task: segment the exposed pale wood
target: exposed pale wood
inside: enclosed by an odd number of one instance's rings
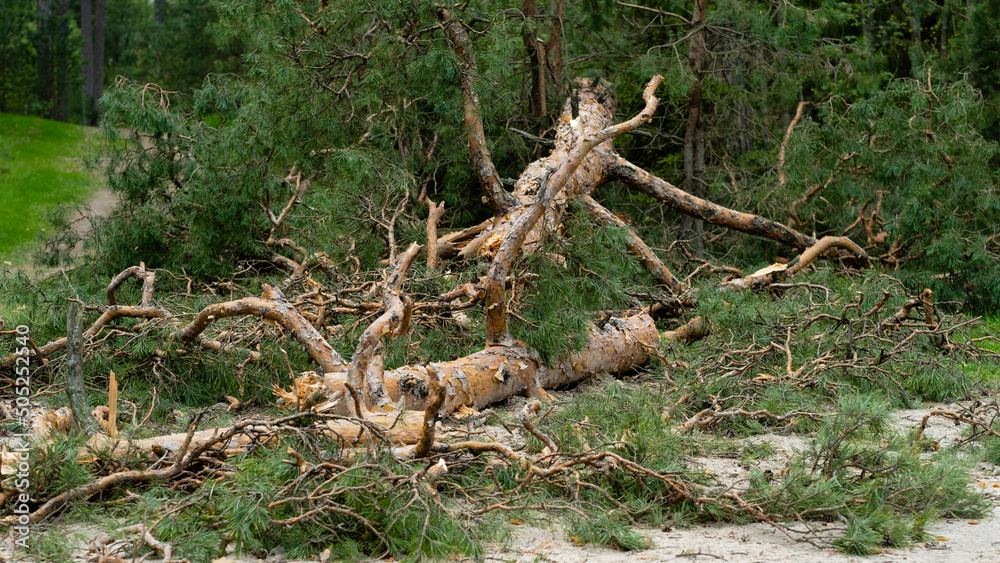
[[[428,199],[427,201],[429,212],[426,226],[427,248],[427,269],[436,269],[439,262],[437,229],[438,223],[443,215],[445,204],[443,201],[437,204]]]
[[[679,341],[685,343],[690,343],[704,338],[710,334],[710,324],[709,320],[703,317],[696,317],[674,330],[664,332],[661,336],[664,340],[673,341]]]
[[[843,249],[857,264],[868,264],[868,257],[864,250],[847,237],[825,236],[807,249],[797,257],[787,264],[774,264],[742,278],[737,278],[723,283],[721,287],[723,291],[737,291],[749,289],[757,290],[794,275],[814,262],[818,258],[834,249]]]
[[[480,409],[519,393],[527,393],[536,388],[550,389],[564,386],[599,373],[619,373],[643,365],[659,344],[659,333],[647,312],[625,318],[611,317],[603,326],[591,328],[588,343],[584,349],[555,360],[548,365],[543,364],[536,353],[521,344],[506,346],[488,346],[483,350],[455,360],[425,365],[400,367],[386,372],[384,378],[385,391],[391,400],[401,402],[401,407],[421,411],[427,406],[430,372],[439,377],[445,398],[440,412],[449,413],[463,405]],[[334,375],[324,379],[333,390],[342,389],[343,379]]]
[[[654,94],[663,77],[656,74],[646,86],[642,95],[647,104],[639,114],[624,122],[594,130],[598,126],[609,121],[614,111],[599,98],[607,92],[595,86],[578,88],[579,114],[574,120],[569,103],[564,109],[561,119],[569,125],[569,130],[562,126],[557,134],[557,149],[549,158],[534,162],[517,182],[522,192],[525,185],[536,185],[528,206],[523,200],[520,209],[511,211],[511,218],[499,242],[489,271],[483,280],[484,300],[487,312],[486,327],[488,345],[511,343],[506,321],[506,279],[513,264],[522,253],[522,246],[533,237],[535,243],[555,226],[545,221],[536,228],[536,224],[553,204],[562,207],[555,199],[565,191],[564,197],[576,197],[590,192],[602,182],[603,167],[599,166],[600,155],[593,155],[592,169],[578,175],[574,174],[589,157],[591,150],[605,143],[605,152],[611,151],[610,140],[649,121],[655,111],[658,101]],[[560,213],[553,213],[552,221],[557,224]],[[585,108],[599,115],[585,116]]]
[[[417,243],[412,243],[400,257],[385,283],[382,293],[386,311],[367,327],[361,337],[353,355],[348,373],[348,380],[354,388],[360,390],[365,403],[370,408],[381,406],[388,401],[382,388],[382,357],[380,351],[381,338],[386,335],[398,335],[405,326],[406,309],[401,294],[402,283],[407,272],[421,249]]]

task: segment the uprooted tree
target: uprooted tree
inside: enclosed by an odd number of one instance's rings
[[[227,426],[149,437],[120,441],[113,415],[95,413],[107,431],[89,438],[86,450],[113,468],[90,482],[38,499],[29,519],[42,520],[76,501],[128,483],[172,481],[178,487],[229,476],[223,462],[231,453],[274,443],[282,433],[311,432],[339,444],[342,461],[378,446],[389,447],[398,459],[456,461],[487,453],[514,468],[518,493],[533,481],[558,484],[579,497],[581,488],[601,489],[579,471],[622,472],[665,503],[693,505],[717,515],[763,521],[822,517],[824,508],[773,504],[730,490],[716,490],[674,471],[644,465],[618,453],[626,434],[569,452],[533,423],[550,391],[601,373],[626,373],[661,355],[661,342],[693,343],[712,330],[712,320],[686,314],[701,300],[756,290],[775,295],[803,288],[810,293],[828,288],[792,279],[821,259],[850,270],[870,266],[867,251],[845,236],[813,236],[758,214],[735,210],[693,195],[621,157],[612,142],[652,120],[664,77],[656,75],[641,89],[642,108],[616,124],[617,99],[606,82],[589,77],[574,80],[547,138],[532,138],[551,152],[530,162],[513,182],[499,174],[481,104],[482,75],[469,33],[483,32],[436,5],[431,26],[403,30],[401,43],[431,60],[445,48],[459,105],[406,90],[377,110],[354,120],[355,103],[366,112],[381,105],[351,94],[353,81],[384,73],[372,51],[333,50],[311,67],[317,53],[290,43],[305,81],[329,93],[357,138],[336,148],[313,145],[309,130],[340,126],[302,92],[303,113],[288,115],[289,131],[304,137],[289,143],[280,127],[263,132],[245,115],[256,102],[250,85],[215,77],[195,102],[208,117],[198,122],[171,114],[171,94],[154,85],[121,85],[109,101],[108,120],[121,119],[126,97],[149,128],[130,131],[130,148],[112,157],[108,174],[123,196],[121,213],[99,233],[99,255],[107,264],[148,251],[151,266],[130,264],[113,277],[83,336],[92,354],[113,338],[153,339],[152,370],[161,369],[164,357],[194,345],[223,358],[238,373],[263,358],[258,340],[293,338],[312,365],[309,373],[296,374],[285,350],[281,351],[291,379],[274,390],[293,415],[278,419],[248,418]],[[743,350],[730,350],[698,372],[697,407],[677,428],[678,433],[709,429],[735,418],[787,426],[826,415],[806,407],[774,413],[744,398],[779,380],[800,389],[835,385],[824,379],[836,369],[908,392],[884,363],[924,345],[938,355],[976,354],[954,334],[967,324],[937,309],[930,289],[909,298],[897,309],[888,306],[888,290],[876,304],[846,303],[840,316],[813,312]],[[793,256],[749,275],[691,256],[680,243],[666,252],[648,243],[637,228],[599,202],[599,188],[616,181],[644,198],[716,227],[771,241]],[[555,332],[556,346],[535,335],[519,340],[512,325],[529,326],[531,299],[570,267],[599,287],[613,273],[588,261],[623,253],[650,284],[637,293],[616,289],[610,310],[565,311],[566,316],[585,317],[580,330]],[[392,551],[391,534],[329,493],[290,494],[296,486],[353,472],[335,462],[310,460],[289,449],[300,475],[268,509],[298,508],[294,516],[267,516],[267,525],[286,526],[331,514],[345,515],[381,549]],[[441,436],[440,421],[450,414],[486,419],[485,409],[519,393],[536,396],[519,415],[524,430],[545,447],[531,454],[497,441]],[[478,351],[444,354],[401,366],[388,360],[389,341],[419,331],[428,338],[443,323],[477,331]],[[435,154],[460,146],[490,217],[476,217],[469,202],[435,200],[435,184],[451,181]],[[177,267],[217,261],[212,251],[255,262],[240,264],[241,274],[257,267],[272,278],[255,296],[231,280],[203,284]],[[33,365],[59,364],[67,338],[32,344],[0,360],[5,371],[27,357]],[[839,331],[808,359],[794,357],[794,335],[821,321]],[[453,132],[419,123],[411,140],[399,131],[415,123],[404,113],[436,104],[453,112],[439,117],[461,123]],[[336,33],[322,8],[314,14],[299,10],[278,14],[309,37]],[[442,506],[422,482],[439,466],[430,464],[412,479],[382,467],[390,483],[408,483],[428,513]],[[443,290],[415,299],[406,280],[420,265]],[[613,246],[591,236],[585,256],[565,236],[572,229],[611,233]],[[375,13],[371,25],[352,22],[359,46],[392,26]],[[416,175],[378,154],[387,145],[418,165]],[[676,262],[699,264],[683,279],[668,268],[663,256],[682,255]],[[62,424],[59,413],[46,413],[37,426],[40,438]],[[134,306],[118,302],[132,278],[142,283]],[[692,287],[699,273],[730,273],[722,282]],[[549,294],[548,322],[564,313],[557,300],[579,297]],[[167,279],[185,288],[167,300],[156,287]],[[829,457],[822,471],[852,471],[850,462]],[[755,373],[757,362],[779,356],[782,369]],[[716,388],[729,379],[754,390],[746,395]],[[979,414],[951,413],[979,427],[989,426]],[[537,85],[532,87],[532,112],[545,112]],[[350,356],[336,351],[345,334],[352,335]],[[513,509],[500,499],[476,511]],[[462,210],[446,233],[441,221]],[[14,489],[3,489],[0,505],[13,499]],[[350,172],[355,188],[337,185]],[[662,331],[664,318],[678,326]]]
[[[626,230],[628,248],[656,280],[683,306],[687,290],[637,234],[590,196],[606,180],[621,179],[688,215],[740,231],[769,238],[804,252],[791,263],[728,282],[721,288],[759,288],[802,269],[825,254],[865,264],[868,255],[848,238],[830,237],[818,241],[772,220],[724,208],[688,194],[626,161],[613,151],[611,140],[649,121],[658,105],[655,91],[664,78],[655,75],[643,91],[647,106],[632,119],[613,125],[614,98],[597,80],[579,79],[559,118],[552,154],[530,164],[509,193],[504,189],[487,150],[471,80],[475,73],[465,32],[442,12],[445,29],[463,60],[462,83],[465,96],[464,110],[472,159],[495,217],[485,223],[438,238],[430,215],[426,248],[414,242],[402,253],[391,247],[386,278],[382,284],[383,313],[366,328],[349,362],[344,359],[291,301],[277,288],[266,286],[263,295],[208,305],[189,322],[178,327],[171,337],[223,351],[225,346],[206,338],[204,333],[214,321],[244,315],[258,316],[283,326],[311,356],[330,391],[342,407],[337,412],[362,418],[403,409],[427,414],[410,413],[386,431],[405,444],[421,436],[415,425],[463,406],[483,408],[520,392],[543,392],[601,372],[619,373],[642,365],[658,345],[659,336],[648,308],[622,318],[611,317],[591,330],[585,348],[545,364],[538,353],[512,338],[506,324],[510,289],[519,282],[511,277],[514,263],[541,247],[543,241],[559,231],[567,205],[580,199],[597,220]],[[405,275],[420,253],[436,249],[426,260],[437,264],[456,257],[485,256],[491,259],[486,273],[477,280],[451,290],[426,307],[442,310],[480,305],[486,310],[485,350],[456,360],[384,370],[382,338],[402,335],[422,310],[401,291]],[[121,272],[109,285],[107,308],[85,333],[92,338],[116,318],[170,319],[176,315],[152,304],[156,273],[140,265]],[[284,219],[308,185],[294,169],[288,179],[296,184],[294,195],[277,216],[269,212],[273,225],[268,245],[297,247],[290,238],[277,238]],[[140,306],[118,306],[115,291],[131,276],[144,282]],[[309,275],[303,264],[285,256],[274,261],[294,275]],[[42,359],[67,345],[63,338],[31,352]],[[311,291],[309,296],[337,301],[320,289]],[[12,353],[3,363],[13,367],[18,356]],[[435,405],[432,396],[443,398]],[[453,297],[466,297],[456,304]]]

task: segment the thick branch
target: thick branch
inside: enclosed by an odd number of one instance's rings
[[[680,293],[687,289],[684,283],[677,279],[631,227],[597,202],[588,195],[583,195],[581,199],[593,216],[607,225],[625,229],[630,241],[628,244],[629,250],[639,257],[641,263],[655,280],[659,284],[663,286],[673,293]]]
[[[687,344],[704,338],[710,334],[710,330],[711,323],[703,317],[695,317],[683,325],[672,331],[666,331],[661,334],[661,338],[668,341],[678,341]]]
[[[428,199],[429,213],[426,226],[427,246],[427,269],[436,269],[439,261],[438,252],[438,247],[437,226],[444,212],[445,202],[437,204]]]
[[[609,173],[616,178],[632,186],[681,212],[704,220],[710,223],[753,235],[765,237],[800,250],[804,250],[816,243],[816,239],[781,224],[756,215],[733,210],[692,195],[651,174],[615,154],[615,160],[609,164]]]
[[[118,318],[141,318],[150,319],[167,317],[167,312],[163,309],[156,307],[112,306],[107,309],[83,334],[85,342],[93,338],[107,325]],[[67,337],[62,337],[46,344],[36,350],[31,350],[31,356],[45,358],[56,352],[63,350],[67,345]],[[9,354],[0,364],[0,367],[8,367],[14,364],[19,354]]]
[[[262,297],[249,297],[238,300],[214,304],[206,307],[187,325],[176,331],[173,336],[182,341],[193,341],[215,320],[246,315],[255,315],[280,324],[292,334],[324,372],[342,371],[346,363],[315,328],[284,297],[277,289],[264,285],[265,290]]]
[[[515,204],[514,198],[504,190],[499,176],[493,163],[488,149],[477,96],[475,92],[473,83],[477,74],[475,58],[470,41],[462,23],[453,21],[447,10],[440,10],[439,17],[454,51],[463,62],[459,73],[464,101],[463,106],[464,118],[473,166],[483,187],[487,201],[496,216],[501,216],[504,212]]]
[[[777,168],[778,176],[778,188],[782,190],[787,180],[787,176],[784,170],[786,162],[786,152],[790,139],[792,133],[795,127],[802,119],[805,107],[812,104],[807,101],[801,101],[798,105],[794,116],[787,128],[780,147],[779,152]]]
[[[818,258],[835,248],[845,249],[858,264],[868,264],[868,256],[858,245],[846,237],[826,236],[807,249],[800,255],[787,264],[773,264],[745,277],[731,280],[723,283],[721,289],[725,291],[736,291],[748,289],[757,290],[792,276],[811,264]]]
[[[506,323],[506,302],[504,285],[510,269],[520,254],[521,247],[529,232],[591,150],[606,141],[628,131],[633,130],[650,120],[657,106],[658,101],[654,94],[656,87],[664,80],[662,76],[656,74],[646,86],[643,95],[647,105],[640,113],[628,121],[605,128],[578,141],[554,171],[543,180],[534,203],[514,220],[499,248],[484,282],[484,295],[487,311],[487,344],[510,344],[510,338]]]
[[[387,402],[382,383],[382,363],[378,349],[384,334],[398,335],[405,323],[406,308],[400,292],[406,273],[421,249],[417,243],[412,243],[400,258],[385,283],[383,294],[385,312],[369,325],[362,335],[353,355],[348,375],[348,382],[356,389],[361,390],[366,405],[370,408],[380,406]],[[379,356],[378,361],[373,361],[374,356]]]
[[[146,307],[151,305],[152,297],[156,276],[155,270],[147,271],[144,264],[142,263],[138,266],[133,266],[123,271],[113,278],[108,287],[106,293],[108,305],[114,306],[118,304],[116,297],[116,292],[125,281],[132,277],[142,280],[143,284],[142,289],[141,306]]]

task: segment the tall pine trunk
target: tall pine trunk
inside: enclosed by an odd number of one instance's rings
[[[56,99],[53,107],[52,118],[59,121],[69,121],[69,103],[70,99],[69,86],[70,80],[69,76],[71,57],[69,45],[69,0],[59,0],[53,30],[56,82]]]
[[[53,64],[52,29],[52,9],[51,0],[37,0],[37,63],[36,67],[37,75],[36,95],[39,101],[45,103],[54,103],[55,87],[52,69]]]
[[[93,125],[96,125],[101,113],[101,109],[98,102],[103,93],[104,71],[105,29],[105,14],[106,0],[95,0],[94,28],[93,47],[93,78],[91,95],[93,102]]]
[[[81,62],[83,83],[82,88],[82,103],[83,121],[86,125],[91,123],[92,94],[93,88],[93,41],[92,18],[93,13],[91,0],[81,0],[81,27],[82,41]]]
[[[704,141],[702,127],[700,120],[705,61],[707,55],[706,36],[707,0],[695,0],[691,24],[692,31],[689,42],[688,61],[695,79],[688,94],[688,117],[683,146],[684,150],[683,158],[684,178],[683,189],[694,196],[700,197],[704,196]],[[686,215],[682,220],[681,229],[681,237],[692,240],[696,255],[700,256],[704,248],[703,232],[704,228],[703,221]]]

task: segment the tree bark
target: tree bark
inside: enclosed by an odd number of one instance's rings
[[[293,335],[323,372],[345,372],[348,364],[340,355],[283,295],[275,288],[264,284],[264,291],[261,297],[249,297],[238,300],[214,304],[205,308],[187,325],[178,330],[173,336],[182,341],[195,341],[211,323],[217,319],[248,315],[255,315],[276,323],[280,324]]]
[[[102,113],[99,102],[103,93],[104,73],[105,27],[105,12],[106,0],[95,0],[93,51],[93,78],[91,95],[93,112],[93,125],[96,125]]]
[[[437,233],[437,226],[444,212],[445,203],[443,201],[437,204],[427,198],[429,213],[426,226],[427,248],[427,260],[426,265],[429,270],[436,269],[440,260],[439,255],[439,247]]]
[[[401,293],[403,281],[407,272],[422,248],[416,243],[411,243],[410,247],[402,255],[384,284],[383,297],[386,311],[365,330],[353,355],[348,375],[348,381],[355,389],[362,390],[362,396],[368,408],[381,407],[388,401],[382,386],[383,372],[382,356],[383,352],[381,341],[384,335],[398,336],[404,333],[408,328],[409,313]]]
[[[529,89],[529,113],[536,121],[541,119],[547,111],[547,99],[545,82],[547,61],[545,43],[538,38],[536,6],[535,0],[524,0],[522,10],[525,20],[523,40],[529,59],[529,71],[531,83]]]
[[[59,0],[53,28],[54,34],[55,69],[56,79],[56,97],[51,115],[52,119],[65,122],[69,120],[69,69],[72,58],[70,53],[69,42],[69,0]]]
[[[82,38],[81,57],[82,77],[83,81],[82,92],[82,102],[83,120],[85,124],[91,124],[92,103],[94,74],[93,17],[92,0],[81,0],[81,32]]]
[[[39,100],[44,103],[55,103],[55,88],[53,70],[53,35],[52,0],[37,0],[37,65],[36,69],[37,75],[37,83],[36,92]]]
[[[567,103],[561,118],[565,125],[557,136],[557,146],[553,154],[532,164],[519,180],[517,192],[531,199],[530,205],[525,205],[510,212],[511,220],[494,234],[503,233],[490,268],[483,282],[486,317],[487,344],[509,344],[511,340],[506,323],[506,299],[505,284],[511,268],[518,257],[522,255],[526,242],[536,247],[544,235],[558,226],[567,200],[587,194],[603,182],[604,168],[601,164],[601,153],[591,154],[592,150],[603,145],[602,153],[612,152],[610,140],[649,121],[655,111],[658,101],[653,93],[664,78],[656,74],[642,93],[647,105],[638,115],[625,122],[594,131],[593,127],[609,122],[614,114],[603,87],[581,87],[577,93],[580,99],[578,119],[570,119],[571,109]],[[529,186],[535,187],[530,194],[523,190]],[[597,114],[589,116],[584,113],[589,110]],[[540,222],[549,210],[554,211]]]
[[[771,239],[802,251],[816,243],[816,239],[784,225],[753,214],[736,211],[695,196],[647,172],[617,155],[613,155],[613,161],[608,163],[609,175],[663,202],[686,215],[734,230]]]
[[[683,292],[686,288],[685,284],[676,278],[642,239],[622,220],[598,203],[591,196],[581,196],[581,201],[585,204],[595,218],[607,225],[614,226],[626,230],[630,240],[628,249],[639,258],[641,263],[658,284],[675,293]]]
[[[915,2],[907,2],[906,6],[910,21],[911,41],[910,53],[911,65],[911,75],[917,79],[921,78],[924,59],[922,33],[922,10],[919,4]]]
[[[697,197],[704,196],[704,138],[700,118],[706,59],[707,55],[706,36],[707,0],[694,0],[694,4],[687,58],[694,77],[694,81],[688,93],[688,114],[683,145],[684,190]],[[703,227],[702,219],[687,214],[682,220],[681,229],[682,238],[693,240],[695,254],[700,257],[704,251]]]
[[[463,112],[473,167],[485,192],[485,197],[496,218],[501,216],[515,203],[510,194],[505,191],[491,158],[487,144],[479,106],[479,100],[474,88],[474,81],[477,74],[475,59],[468,36],[461,22],[453,21],[448,11],[440,10],[439,17],[454,51],[462,61],[460,72],[460,82],[464,100]]]
[[[552,16],[554,20],[549,38],[545,43],[545,50],[547,55],[551,54],[552,57],[548,67],[552,77],[551,81],[557,95],[562,95],[564,90],[563,79],[563,67],[562,44],[563,22],[565,15],[565,0],[553,0],[550,5],[552,6],[553,12]]]
[[[82,329],[82,306],[76,302],[71,302],[69,308],[67,316],[67,350],[66,373],[66,388],[67,400],[73,415],[73,424],[87,434],[95,434],[97,430],[94,420],[91,416],[85,390],[85,385],[82,367],[84,340],[84,333]]]

